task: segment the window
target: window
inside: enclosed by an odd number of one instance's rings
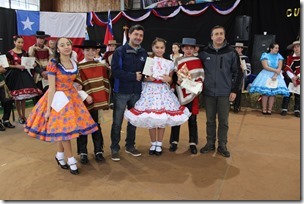
[[[38,0],[0,0],[0,3],[1,7],[16,9],[27,10],[39,11],[40,9],[40,1]]]

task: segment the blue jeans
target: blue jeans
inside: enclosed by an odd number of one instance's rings
[[[112,143],[110,147],[113,154],[119,152],[120,148],[119,144],[121,137],[121,129],[126,108],[130,109],[134,107],[135,103],[139,100],[140,96],[140,94],[130,94],[114,93],[113,96],[113,121],[111,131],[111,141]],[[126,140],[125,138],[126,143],[125,147],[130,148],[134,147],[135,143],[135,137],[136,127],[131,124],[128,121]]]
[[[214,145],[216,140],[216,127],[217,127],[216,120],[216,115],[218,115],[218,129],[217,129],[218,135],[218,142],[219,146],[226,146],[227,142],[228,124],[228,119],[230,107],[229,96],[208,96],[204,95],[205,102],[206,116],[207,121],[206,123],[207,139],[207,143],[211,145]]]

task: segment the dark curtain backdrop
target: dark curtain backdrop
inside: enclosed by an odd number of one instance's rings
[[[233,39],[233,32],[234,18],[242,13],[239,5],[230,15],[221,15],[216,12],[210,7],[201,16],[190,16],[181,11],[176,17],[165,20],[155,16],[151,13],[147,19],[138,23],[144,26],[145,32],[144,40],[142,45],[147,51],[151,51],[151,42],[157,37],[164,38],[167,42],[167,50],[166,54],[169,55],[171,51],[171,45],[175,42],[181,42],[183,37],[191,37],[197,39],[197,43],[206,45],[210,39],[210,29],[216,25],[223,25],[226,29],[228,39]],[[126,25],[129,27],[137,23],[129,21],[123,17],[120,20],[113,24],[113,29],[114,37],[118,42],[122,42],[123,36],[123,26]],[[88,29],[89,37],[103,43],[105,31],[105,27],[95,26]],[[138,18],[147,12],[147,10],[137,10],[135,11],[126,11],[127,14],[133,18]],[[154,9],[162,15],[168,15],[174,11],[177,7],[170,7],[166,8]],[[218,2],[219,7],[224,9],[231,6],[236,0],[225,0],[227,1]],[[204,4],[200,4],[198,5],[192,5],[186,6],[187,9],[192,10],[200,10]],[[97,12],[98,17],[103,21],[107,21],[107,12]],[[112,18],[116,16],[119,12],[111,12]]]
[[[300,0],[242,0],[235,10],[230,15],[223,15],[219,14],[209,7],[206,12],[199,16],[189,16],[181,11],[176,17],[166,20],[156,17],[152,13],[146,20],[139,22],[146,28],[145,37],[142,46],[149,51],[151,51],[151,44],[155,37],[161,37],[167,39],[167,56],[171,51],[171,44],[174,42],[181,42],[183,37],[193,37],[197,39],[198,43],[206,45],[210,40],[210,29],[217,24],[222,25],[226,28],[227,34],[227,39],[232,45],[234,42],[234,29],[235,17],[239,15],[247,15],[252,17],[251,30],[249,42],[244,42],[249,45],[247,55],[251,57],[251,51],[255,34],[261,34],[265,31],[269,34],[276,35],[276,40],[280,46],[280,53],[285,57],[287,53],[286,49],[287,45],[291,43],[299,36],[300,30],[300,14],[297,12],[300,7]],[[0,52],[5,53],[14,46],[12,38],[17,32],[17,26],[15,10],[12,9],[0,8],[0,38],[4,38],[0,43]],[[126,25],[129,27],[137,23],[128,20],[123,17],[113,25],[114,36],[117,41],[122,42],[123,36],[123,26]],[[105,27],[94,26],[88,28],[89,38],[103,43],[105,31]],[[218,8],[225,9],[231,7],[236,0],[223,0],[214,3]],[[146,13],[146,10],[136,10],[132,11],[126,11],[126,14],[136,19]],[[161,15],[168,15],[178,7],[169,7],[156,9]],[[185,6],[188,10],[200,10],[205,3],[201,4]],[[107,12],[97,12],[97,14],[103,21],[107,21]],[[112,18],[117,15],[120,11],[111,11]],[[292,11],[291,17],[287,17],[288,9]]]
[[[242,8],[242,14],[247,15],[252,17],[252,22],[251,26],[252,30],[251,35],[251,40],[249,43],[249,48],[252,48],[253,44],[253,40],[254,34],[263,34],[264,30],[268,34],[276,36],[276,41],[280,46],[280,52],[285,58],[288,53],[286,47],[298,38],[300,34],[300,11],[299,13],[300,5],[300,0],[246,0],[241,4]],[[286,15],[291,13],[289,12],[292,11],[292,15],[289,17]],[[297,16],[293,15],[298,12]],[[251,49],[248,50],[251,51]]]
[[[0,52],[3,54],[7,52],[9,50],[13,48],[14,48],[13,40],[12,36],[13,36],[17,34],[17,26],[16,15],[15,10],[11,9],[4,8],[0,8],[0,38],[4,39],[2,40],[0,40]]]
[[[193,37],[197,39],[198,43],[206,45],[210,40],[210,31],[213,26],[218,25],[225,26],[227,34],[226,36],[229,43],[234,44],[235,35],[234,31],[235,17],[239,15],[247,15],[252,17],[251,29],[249,41],[244,43],[249,45],[246,55],[251,56],[251,51],[255,34],[261,34],[265,31],[269,34],[276,34],[276,40],[280,46],[280,53],[285,57],[287,53],[286,49],[287,45],[293,42],[299,34],[300,28],[300,15],[296,16],[286,17],[287,9],[295,9],[300,8],[300,0],[242,0],[235,10],[230,15],[223,15],[219,14],[210,7],[208,8],[206,12],[199,16],[189,16],[181,11],[176,17],[166,20],[156,17],[152,13],[145,21],[137,22],[145,27],[145,34],[144,41],[142,45],[147,51],[151,51],[151,44],[155,37],[161,37],[167,39],[167,56],[171,51],[171,44],[174,42],[181,42],[183,37]],[[136,22],[132,22],[123,17],[113,25],[114,38],[118,41],[122,42],[124,25],[130,26],[136,24]],[[105,27],[94,26],[88,29],[89,37],[102,43],[104,39]],[[225,0],[214,3],[218,8],[225,9],[231,7],[236,0]],[[146,13],[146,10],[137,10],[133,11],[126,11],[126,14],[136,19]],[[154,9],[162,15],[168,15],[177,7],[170,7],[167,8]],[[201,4],[185,6],[188,10],[200,10],[205,3]],[[97,12],[98,17],[104,21],[107,21],[107,12]],[[112,18],[116,16],[119,12],[111,12]]]

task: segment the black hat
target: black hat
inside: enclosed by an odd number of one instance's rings
[[[192,38],[183,38],[182,41],[182,43],[178,43],[181,47],[184,46],[188,45],[191,46],[195,46],[193,47],[197,46],[201,47],[204,45],[196,44],[196,39]]]
[[[46,38],[51,36],[44,33],[46,32],[42,31],[36,31],[36,37],[39,38]]]
[[[100,44],[93,40],[84,40],[82,43],[82,45],[75,45],[72,47],[84,48],[82,49],[89,48],[94,48],[98,49],[96,48],[102,48],[106,46]]]

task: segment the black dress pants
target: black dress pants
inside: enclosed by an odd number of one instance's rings
[[[98,122],[98,110],[91,110],[90,113],[93,119],[98,125],[98,130],[92,133],[92,138],[94,146],[94,153],[103,152],[103,143],[104,143],[100,125]],[[77,150],[78,154],[83,153],[87,154],[88,153],[87,148],[88,139],[86,138],[89,136],[85,135],[80,135],[77,139]]]
[[[192,114],[189,118],[188,121],[189,140],[189,143],[193,143],[198,144],[198,136],[197,119],[197,115]],[[174,141],[179,142],[180,128],[180,126],[173,126],[172,128],[171,126],[170,143],[170,144]],[[189,110],[190,112],[192,109],[192,102],[189,103],[185,105]]]

